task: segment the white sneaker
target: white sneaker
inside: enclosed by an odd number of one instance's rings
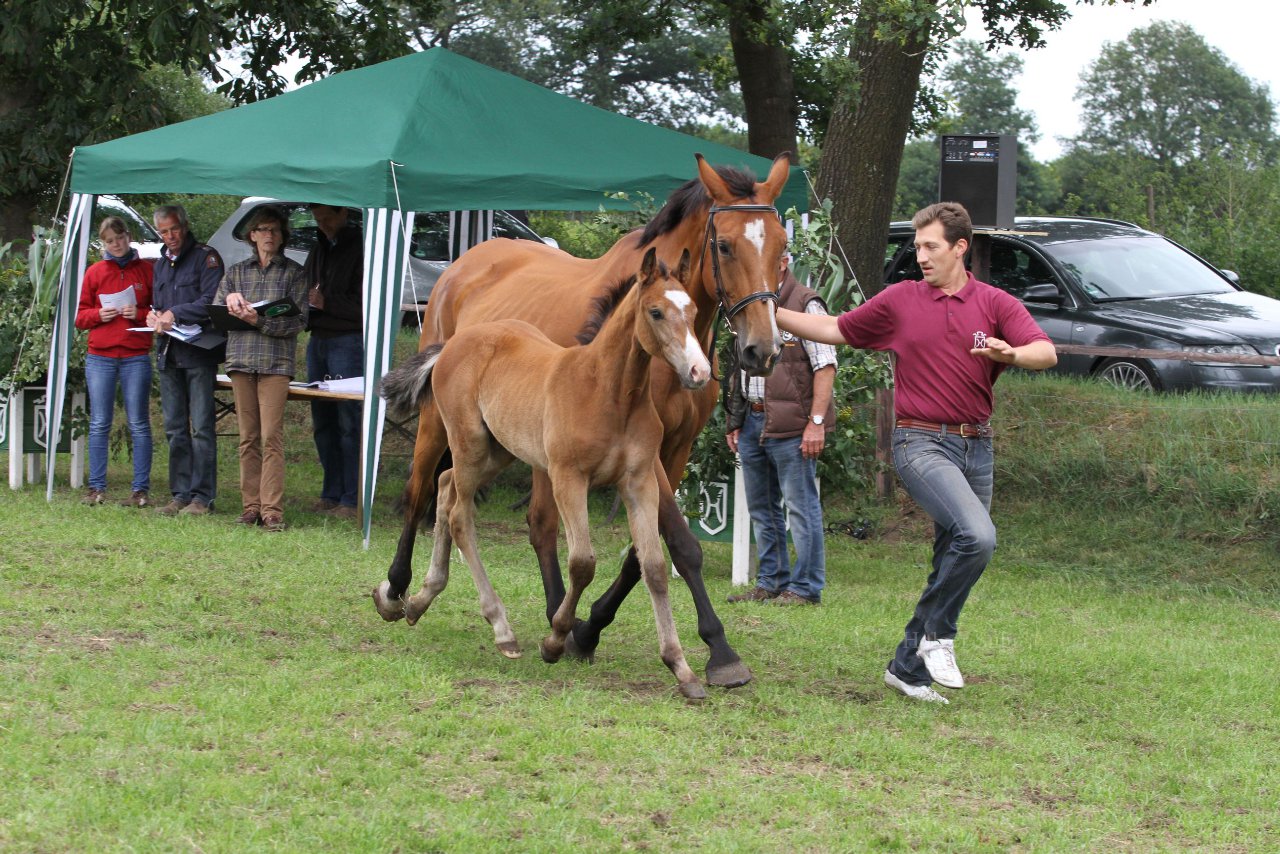
[[[920,643],[916,654],[922,659],[931,677],[937,682],[945,687],[957,689],[964,687],[964,681],[955,659],[953,639],[928,640],[924,639]]]
[[[926,685],[919,686],[906,683],[894,675],[890,670],[886,669],[884,676],[885,683],[910,698],[926,702],[949,704],[949,701],[930,686]]]

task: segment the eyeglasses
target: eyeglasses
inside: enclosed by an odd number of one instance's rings
[[[259,226],[252,229],[252,232],[257,233],[274,233],[278,234],[281,233],[281,229],[277,226],[272,225],[270,226]]]

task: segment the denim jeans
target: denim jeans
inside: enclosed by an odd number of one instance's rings
[[[989,512],[993,489],[993,446],[991,438],[966,438],[910,428],[896,428],[893,435],[894,466],[910,496],[934,520],[933,568],[889,669],[907,684],[928,685],[933,680],[916,652],[922,638],[947,639],[956,637],[958,616],[970,592],[991,559],[996,546],[996,531]]]
[[[160,370],[161,401],[164,427],[169,447],[169,486],[173,497],[184,502],[197,500],[210,505],[216,496],[216,441],[214,395],[217,365],[208,365],[180,368],[170,364]]]
[[[825,584],[825,548],[821,506],[816,483],[816,460],[805,460],[800,452],[801,437],[761,440],[765,414],[748,410],[739,436],[738,449],[742,469],[748,509],[752,520],[759,561],[756,586],[778,592],[789,590],[810,600],[820,601]],[[793,564],[788,558],[786,522],[790,523],[790,533],[796,556]],[[782,502],[787,509],[784,521]]]
[[[110,432],[113,422],[117,384],[121,389],[132,440],[133,466],[132,491],[149,491],[153,447],[149,410],[152,369],[150,355],[145,354],[120,358],[90,354],[86,356],[85,370],[90,409],[88,441],[89,457],[89,488],[106,490]]]
[[[362,406],[358,401],[312,401],[311,410],[315,443],[323,473],[321,499],[354,508],[357,502]],[[324,338],[316,337],[313,332],[307,347],[307,374],[310,381],[363,376],[364,366],[363,335],[356,333]]]

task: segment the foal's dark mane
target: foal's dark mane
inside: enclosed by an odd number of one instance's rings
[[[602,294],[591,300],[589,313],[582,327],[575,337],[579,344],[584,345],[588,344],[596,338],[605,323],[635,284],[638,278],[637,274],[631,274],[618,281]],[[662,274],[666,275],[664,266]]]
[[[701,181],[696,178],[687,182],[673,192],[657,215],[645,227],[639,243],[642,248],[655,239],[673,230],[693,213],[707,206],[710,201],[707,191]],[[749,171],[727,166],[717,166],[713,169],[726,183],[734,196],[740,198],[751,198],[755,193],[756,176]]]

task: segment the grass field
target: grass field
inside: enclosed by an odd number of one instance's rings
[[[0,849],[18,851],[648,851],[1075,850],[1269,850],[1280,836],[1280,694],[1275,679],[1280,630],[1274,543],[1250,512],[1217,508],[1230,525],[1198,524],[1183,500],[1159,502],[1161,471],[1128,490],[1124,465],[1093,488],[1071,492],[1087,461],[1026,471],[1039,453],[1031,428],[1114,404],[1105,392],[1026,410],[1025,402],[1075,391],[1010,377],[996,509],[1002,547],[965,611],[956,650],[969,685],[945,707],[912,703],[884,688],[880,676],[922,584],[929,555],[926,522],[903,508],[883,511],[875,540],[828,537],[828,590],[817,610],[717,605],[732,642],[757,676],[750,685],[686,703],[659,660],[648,599],[633,595],[605,635],[595,664],[541,662],[535,647],[545,631],[541,590],[518,510],[518,477],[495,491],[481,511],[483,554],[526,653],[515,662],[497,654],[465,567],[455,560],[452,584],[415,628],[381,622],[367,596],[390,562],[399,523],[380,502],[371,549],[362,551],[354,525],[294,510],[311,498],[316,475],[305,430],[290,428],[289,532],[276,536],[235,526],[234,450],[224,439],[220,511],[208,519],[168,519],[112,506],[85,508],[64,488],[51,504],[35,489],[0,496]],[[607,497],[593,509],[601,591],[615,571],[626,522],[606,523]],[[696,671],[706,660],[687,595],[676,581],[672,594],[681,637]],[[726,547],[707,547],[708,585],[717,604],[731,591]],[[1102,462],[1134,460],[1135,450],[1091,435]],[[1226,484],[1232,465],[1220,452],[1204,462]],[[418,548],[417,587],[431,543],[424,535]],[[383,493],[398,489],[394,452]],[[832,496],[827,519],[852,511]],[[125,482],[126,462],[116,460],[112,482]]]

